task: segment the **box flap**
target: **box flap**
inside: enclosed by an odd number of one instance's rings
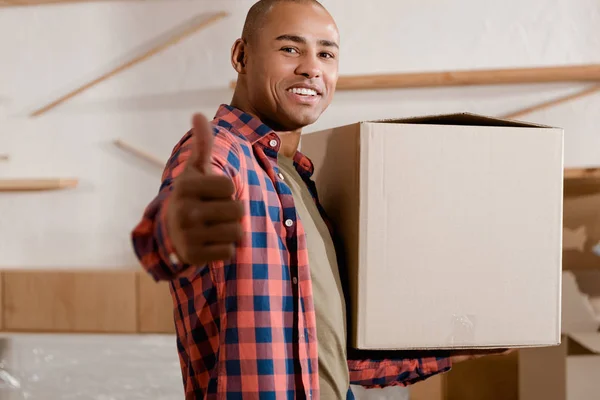
[[[416,124],[458,125],[481,126],[497,126],[520,127],[551,128],[550,126],[494,117],[486,116],[465,112],[461,113],[445,114],[414,117],[387,119],[368,121],[366,122],[381,123],[393,123]]]
[[[575,334],[589,333],[598,334],[598,330],[600,326],[600,319],[595,313],[594,309],[589,301],[589,297],[581,292],[577,283],[574,273],[571,271],[564,271],[562,282],[562,332],[571,336]]]
[[[594,333],[591,332],[587,333],[575,333],[569,334],[569,337],[585,348],[591,352],[595,353],[600,354],[600,333]]]

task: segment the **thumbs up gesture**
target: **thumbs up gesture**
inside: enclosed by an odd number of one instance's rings
[[[242,237],[241,220],[245,212],[242,203],[233,199],[234,185],[229,177],[214,174],[211,169],[211,161],[214,138],[212,128],[204,116],[196,114],[193,118],[192,131],[193,151],[184,170],[175,180],[167,212],[167,227],[171,240],[179,258],[182,262],[195,265],[202,265],[208,262],[231,259],[235,250],[235,243]]]

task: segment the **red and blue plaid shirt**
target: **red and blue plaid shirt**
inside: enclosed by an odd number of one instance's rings
[[[244,234],[231,261],[211,263],[207,266],[178,265],[166,228],[165,216],[173,181],[182,171],[191,152],[193,139],[189,131],[175,147],[165,169],[159,193],[146,209],[143,218],[132,233],[133,246],[142,265],[156,280],[169,280],[173,297],[177,342],[185,389],[186,399],[319,399],[317,339],[314,306],[304,230],[295,210],[291,191],[280,175],[277,163],[280,140],[276,133],[256,118],[229,105],[221,105],[212,124],[215,137],[212,161],[213,172],[231,177],[236,189],[235,197],[243,201],[246,212],[242,222]],[[450,360],[444,357],[382,359],[361,359],[352,356],[361,352],[349,352],[348,363],[351,383],[367,387],[402,386],[417,382],[435,374],[449,370]],[[311,177],[313,166],[308,158],[298,151],[293,159],[296,168],[307,184],[322,212]]]

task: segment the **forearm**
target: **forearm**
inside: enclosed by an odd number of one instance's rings
[[[423,358],[390,359],[376,360],[348,360],[351,384],[367,387],[406,386],[426,379],[437,374],[449,371],[451,367],[451,362],[450,358],[442,357],[427,357]]]
[[[143,215],[142,219],[134,229],[131,235],[132,242],[135,253],[143,268],[156,280],[170,280],[179,276],[188,266],[179,262],[174,248],[168,234],[166,220],[166,214],[169,200],[170,186],[167,186],[156,196],[146,209]]]

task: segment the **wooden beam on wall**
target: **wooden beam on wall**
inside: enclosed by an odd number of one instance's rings
[[[125,0],[0,0],[0,7],[9,7],[28,6],[51,5],[56,4],[79,3],[104,2],[112,1],[115,2]]]
[[[587,65],[525,68],[478,70],[409,73],[344,76],[339,77],[336,90],[365,90],[411,88],[460,86],[508,84],[551,83],[562,82],[581,82],[600,81],[600,64]],[[233,81],[230,86],[234,89],[237,82]]]
[[[70,178],[34,178],[32,179],[0,179],[0,192],[36,191],[57,190],[75,188],[78,184],[78,179]]]
[[[165,163],[155,156],[137,148],[137,147],[131,145],[122,140],[118,139],[113,142],[116,146],[133,155],[161,168],[165,167]]]
[[[29,114],[33,117],[41,115],[47,112],[68,100],[102,82],[142,62],[172,46],[191,35],[203,29],[228,15],[226,12],[219,12],[208,17],[204,16],[196,17],[188,24],[185,27],[157,45],[139,55],[138,55],[96,78],[86,83],[66,94],[36,110]]]
[[[567,102],[581,98],[600,92],[600,84],[597,84],[572,94],[571,94],[547,101],[531,106],[506,114],[501,117],[509,119],[521,117],[531,113],[563,104]]]

